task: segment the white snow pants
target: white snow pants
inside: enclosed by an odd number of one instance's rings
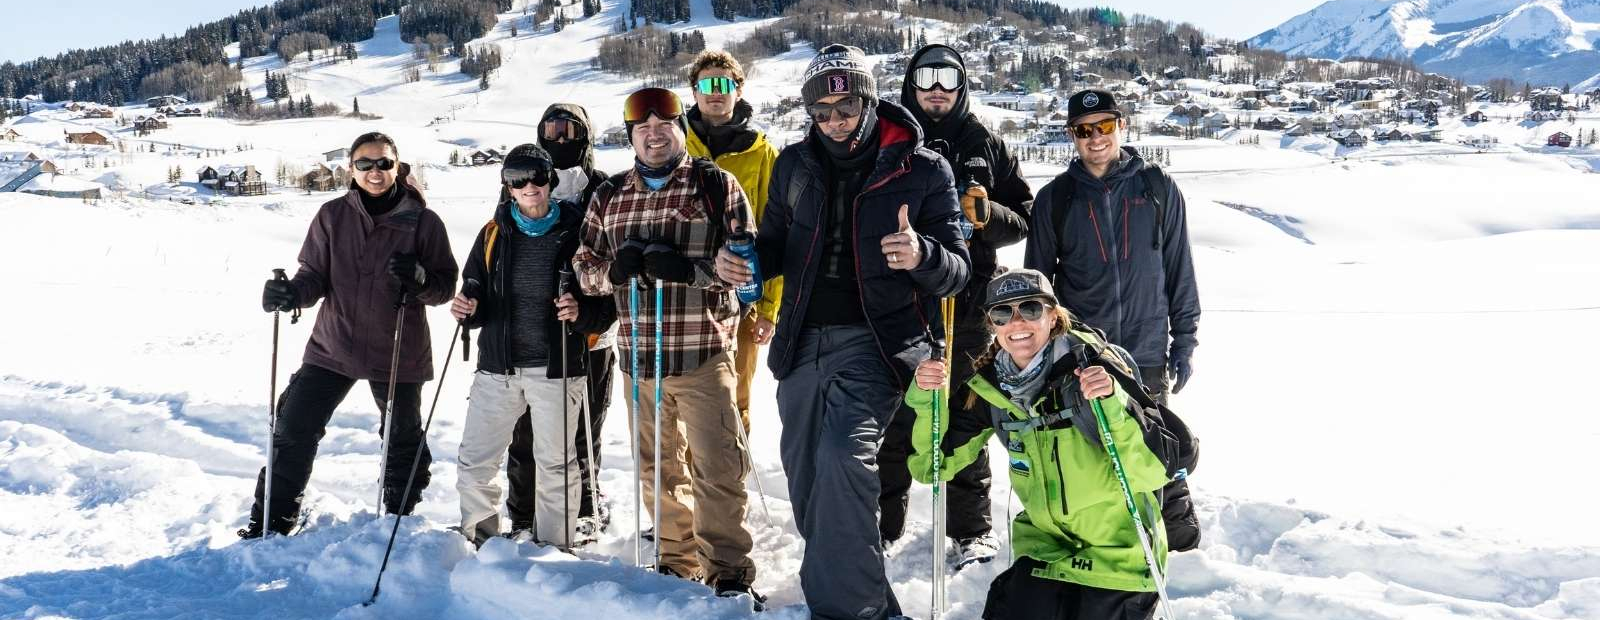
[[[580,503],[579,467],[573,441],[586,393],[586,378],[547,379],[545,367],[517,369],[516,374],[506,375],[481,372],[475,373],[458,456],[457,490],[460,496],[463,534],[473,539],[498,533],[502,491],[495,479],[500,470],[516,423],[525,410],[530,408],[537,489],[533,536],[539,542],[568,548]],[[567,400],[567,419],[562,422],[562,392]]]

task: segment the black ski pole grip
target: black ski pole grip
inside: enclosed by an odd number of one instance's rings
[[[469,298],[476,300],[481,293],[481,284],[478,280],[471,278],[466,278],[462,288],[462,295]],[[459,322],[462,329],[460,329],[463,355],[463,362],[470,361],[470,350],[471,346],[470,335],[470,328],[465,327],[465,318]]]

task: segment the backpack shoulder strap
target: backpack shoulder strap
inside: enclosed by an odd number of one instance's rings
[[[1155,228],[1153,238],[1153,248],[1159,251],[1164,245],[1165,218],[1166,212],[1166,198],[1170,191],[1170,178],[1160,166],[1147,163],[1144,169],[1139,172],[1144,188],[1144,195],[1147,200],[1155,209]]]
[[[483,226],[484,244],[484,267],[486,272],[492,270],[492,257],[499,234],[499,225],[496,219],[492,218]]]
[[[721,224],[727,223],[727,189],[719,167],[712,160],[701,158],[692,158],[692,164],[702,189],[707,197],[709,212],[712,221]],[[749,226],[749,222],[743,224]]]

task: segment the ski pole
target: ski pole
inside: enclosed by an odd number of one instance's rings
[[[946,608],[945,573],[945,549],[946,539],[945,506],[946,498],[943,492],[942,470],[943,464],[942,431],[942,417],[948,414],[947,402],[949,390],[947,377],[945,386],[934,391],[931,412],[932,431],[933,505],[933,520],[932,597],[930,618],[937,620],[941,617]],[[935,346],[934,354],[939,356],[949,374],[953,334],[954,296],[941,298],[940,306],[944,340]]]
[[[269,435],[266,450],[266,464],[264,472],[264,481],[262,511],[262,538],[267,537],[271,532],[271,511],[272,491],[275,455],[274,443],[276,431],[277,411],[277,376],[281,310],[274,310],[269,393]],[[284,269],[273,269],[274,280],[287,282],[288,278]],[[297,323],[300,317],[300,310],[296,308],[291,311],[291,324]]]
[[[388,454],[390,446],[393,404],[401,347],[405,314],[405,307],[409,300],[409,296],[403,285],[396,306],[396,325],[387,390],[387,394],[382,413],[382,452],[380,456],[379,492],[377,509],[381,515],[385,507],[385,488]],[[453,335],[451,342],[453,347],[455,340]]]
[[[663,520],[661,514],[661,430],[663,346],[663,285],[656,281],[654,301],[654,363],[653,380],[654,396],[653,401],[654,423],[653,457],[654,461],[653,526],[655,530],[654,551],[654,568],[660,570],[662,533],[659,526]]]
[[[447,374],[457,337],[453,334],[450,347],[446,354],[443,368],[436,383],[436,389],[421,435],[401,498],[401,507],[396,516],[371,596],[362,606],[370,606],[375,603],[380,593],[381,581],[394,546],[400,524],[414,484],[416,471],[421,462],[421,457],[426,447],[426,437],[438,403],[444,379]],[[458,323],[456,329],[457,335],[463,330],[463,323]],[[393,410],[392,400],[386,405],[386,409]],[[391,379],[390,393],[393,397],[394,383]]]
[[[635,478],[634,490],[636,523],[635,534],[635,566],[642,566],[642,512],[643,508],[642,489],[643,482],[641,465],[642,460],[638,438],[638,428],[640,421],[638,400],[640,395],[638,381],[640,354],[638,328],[638,293],[640,282],[636,275],[630,279],[629,300],[630,344],[631,370],[630,377],[632,398],[630,404],[632,423],[632,430],[630,440],[633,455]]]
[[[764,514],[769,525],[774,523],[767,505],[767,497],[764,491],[763,484],[754,464],[749,434],[745,429],[742,420],[736,420],[734,426],[745,448],[744,458],[754,480],[760,497]]]
[[[568,343],[569,323],[562,320],[560,328],[561,384],[561,402],[563,453],[562,471],[563,475],[563,522],[564,528],[562,537],[565,548],[571,548],[573,544],[571,513],[571,487],[570,452],[573,439],[569,429],[569,410]],[[557,299],[564,297],[569,293],[569,283],[572,273],[568,267],[558,270],[557,291]]]
[[[1100,436],[1107,454],[1112,463],[1114,472],[1120,486],[1126,508],[1131,517],[1141,545],[1148,569],[1156,586],[1159,599],[1160,609],[1159,617],[1168,620],[1174,619],[1165,585],[1165,577],[1158,564],[1154,548],[1141,513],[1136,507],[1121,459],[1108,425],[1100,399],[1087,399],[1100,429]],[[1091,358],[1086,345],[1077,345],[1075,351],[1080,369],[1087,369],[1091,363]]]

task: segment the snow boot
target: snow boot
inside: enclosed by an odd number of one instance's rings
[[[751,600],[753,611],[758,612],[764,611],[767,598],[757,592],[748,584],[739,579],[723,579],[717,581],[714,587],[715,592],[718,597],[732,598],[742,596],[748,596]]]
[[[973,564],[991,562],[999,553],[999,544],[992,532],[975,537],[958,540],[957,553],[955,568],[958,571]]]

